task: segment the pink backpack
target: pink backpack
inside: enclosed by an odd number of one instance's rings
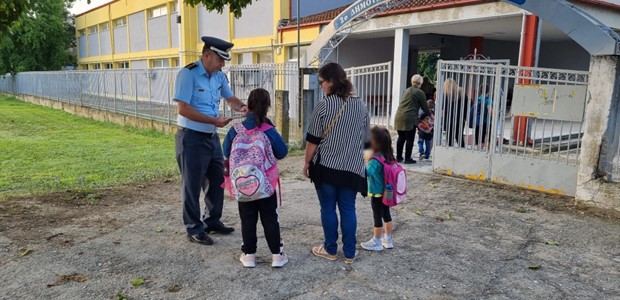
[[[271,143],[265,132],[273,127],[265,123],[258,128],[247,130],[241,122],[233,127],[237,133],[232,143],[231,153],[229,159],[229,174],[225,177],[225,181],[224,185],[228,190],[232,198],[240,202],[246,202],[253,201],[270,197],[275,193],[275,189],[279,184],[279,173],[275,156],[272,149]]]
[[[408,190],[406,172],[402,166],[395,162],[390,163],[386,162],[385,158],[378,156],[371,157],[383,165],[384,172],[385,188],[384,186],[383,203],[387,206],[392,207],[405,202],[406,195]]]

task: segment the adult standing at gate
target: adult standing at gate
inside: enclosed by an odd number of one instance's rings
[[[229,50],[235,45],[226,41],[212,37],[201,37],[204,45],[200,59],[186,66],[180,70],[176,78],[174,99],[178,107],[178,129],[176,137],[176,157],[182,177],[183,192],[182,196],[183,204],[183,218],[189,241],[205,245],[210,245],[214,242],[206,233],[231,234],[235,229],[225,226],[220,220],[223,208],[224,190],[222,186],[224,179],[224,160],[217,129],[226,126],[233,119],[219,116],[220,98],[224,98],[232,109],[239,112],[246,113],[248,107],[233,95],[226,77],[221,70],[226,61],[230,60]],[[201,189],[205,194],[205,212],[201,218],[200,197]]]
[[[421,108],[426,115],[432,115],[428,107],[426,95],[420,88],[423,83],[423,77],[418,74],[411,77],[412,86],[408,88],[403,92],[399,106],[396,113],[394,127],[398,131],[397,148],[397,160],[406,164],[413,164],[417,162],[412,157],[412,153],[414,144],[416,129],[419,123],[419,112]],[[403,147],[405,147],[405,156],[403,159]]]

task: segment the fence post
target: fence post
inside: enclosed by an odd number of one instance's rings
[[[605,176],[612,161],[619,142],[617,129],[620,115],[620,56],[592,56],[590,66],[590,74],[588,89],[590,96],[586,106],[584,122],[584,134],[582,140],[578,166],[579,167],[577,183],[576,199],[584,201],[590,201],[602,206],[620,210],[620,201],[615,193],[605,190],[604,181],[596,180]]]
[[[300,138],[302,146],[304,149],[306,145],[305,137],[307,133],[309,125],[311,121],[315,103],[315,90],[303,90],[302,100],[303,108],[300,107],[302,111],[302,118],[300,121],[302,124],[302,134]]]
[[[135,111],[135,116],[137,119],[138,115],[138,73],[136,72],[134,72],[135,76],[134,78],[135,88],[134,92],[135,94],[135,107],[134,105]]]
[[[290,108],[289,99],[289,91],[277,90],[275,92],[275,122],[276,126],[279,130],[284,140],[288,145],[290,136],[290,127],[289,106]]]

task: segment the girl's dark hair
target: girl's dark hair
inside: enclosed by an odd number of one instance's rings
[[[351,95],[353,88],[352,84],[349,79],[347,79],[346,73],[340,65],[336,63],[328,63],[319,69],[318,75],[324,80],[331,82],[333,85],[331,90],[331,94],[335,94],[345,99]]]
[[[256,114],[257,119],[257,126],[261,126],[264,122],[265,123],[271,124],[271,122],[267,117],[267,113],[270,107],[271,103],[270,99],[270,95],[268,91],[262,88],[258,88],[253,90],[252,90],[248,98],[248,110]]]
[[[389,132],[386,128],[376,126],[371,129],[371,137],[375,142],[378,146],[381,153],[380,154],[385,158],[386,162],[391,163],[396,161],[393,152],[391,136]]]

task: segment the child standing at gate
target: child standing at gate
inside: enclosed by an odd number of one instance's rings
[[[286,157],[288,150],[287,146],[268,118],[267,113],[270,107],[270,94],[265,90],[260,88],[252,91],[248,99],[248,113],[245,120],[230,129],[223,143],[224,156],[227,158],[225,162],[228,167],[225,185],[232,197],[238,201],[238,206],[241,223],[242,243],[240,260],[244,267],[251,268],[256,266],[255,256],[257,245],[257,224],[259,216],[264,229],[265,238],[272,254],[272,267],[282,267],[288,263],[288,258],[282,250],[281,236],[277,210],[278,206],[278,199],[276,191],[279,181],[279,175],[276,160]]]
[[[428,115],[421,110],[420,111],[420,118],[421,122],[418,126],[418,146],[420,155],[419,156],[419,160],[428,159],[430,158],[432,147],[432,142],[434,134],[434,116],[435,102],[432,100],[428,100],[427,103],[432,115]]]
[[[384,164],[378,160],[382,160],[388,164],[396,162],[393,152],[391,137],[387,129],[379,127],[375,127],[371,129],[371,148],[373,152],[372,158],[369,160],[367,168],[367,176],[369,192],[374,221],[373,238],[366,242],[360,244],[362,248],[369,251],[380,251],[384,249],[393,249],[393,244],[392,235],[393,225],[390,212],[390,207],[384,204],[383,199],[386,188],[384,170]]]

